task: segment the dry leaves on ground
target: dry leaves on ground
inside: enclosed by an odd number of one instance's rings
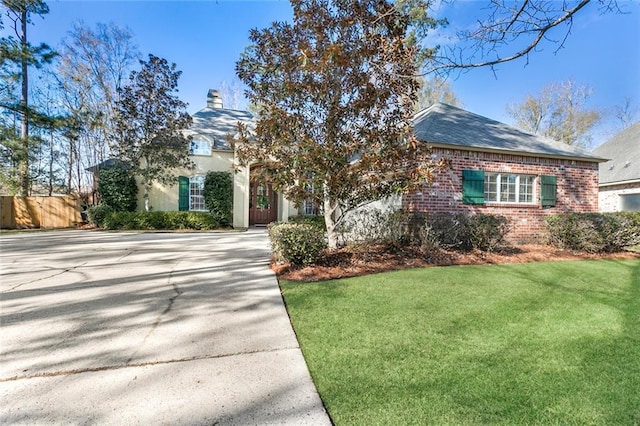
[[[525,263],[529,262],[575,260],[608,258],[621,259],[640,259],[640,254],[629,252],[624,252],[604,254],[595,254],[562,250],[554,247],[542,245],[525,245],[509,248],[493,253],[474,251],[466,253],[461,252],[440,250],[425,254],[419,250],[410,248],[390,249],[382,246],[348,247],[328,252],[321,264],[302,268],[292,268],[289,264],[273,263],[271,267],[280,278],[292,281],[310,282],[358,276],[381,272],[418,267],[463,265]]]

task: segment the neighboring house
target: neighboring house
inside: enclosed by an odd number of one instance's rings
[[[599,201],[600,211],[605,212],[628,211],[640,211],[640,122],[637,122],[609,140],[595,150],[594,154],[611,160],[600,164],[599,177]]]
[[[524,132],[510,126],[450,105],[438,103],[418,113],[414,120],[415,135],[420,141],[430,144],[434,161],[444,157],[450,161],[450,167],[435,174],[434,181],[420,192],[413,192],[403,197],[403,207],[408,210],[437,213],[452,212],[482,213],[503,215],[509,219],[511,228],[508,239],[514,242],[526,242],[537,241],[544,231],[544,219],[549,215],[567,212],[598,212],[598,164],[604,160],[577,147],[566,145]]]

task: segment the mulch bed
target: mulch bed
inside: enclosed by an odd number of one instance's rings
[[[305,282],[311,282],[365,275],[388,271],[420,267],[461,265],[500,264],[535,262],[552,260],[556,261],[612,258],[617,259],[640,259],[640,254],[629,252],[623,252],[603,254],[595,254],[583,252],[574,252],[543,245],[525,245],[516,247],[509,247],[498,252],[490,253],[477,251],[467,252],[461,252],[441,250],[424,254],[420,250],[411,248],[391,249],[381,246],[371,246],[349,247],[327,252],[321,264],[302,268],[293,268],[288,263],[272,263],[271,267],[280,278],[292,281]]]

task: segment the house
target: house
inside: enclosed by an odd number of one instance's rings
[[[605,212],[628,211],[640,211],[640,121],[639,121],[618,134],[594,150],[594,154],[611,160],[600,164],[599,177],[599,203],[600,211]]]
[[[507,237],[512,242],[536,242],[544,231],[544,219],[550,215],[567,212],[598,212],[598,166],[603,159],[580,148],[560,143],[527,133],[510,126],[450,105],[438,103],[416,114],[414,121],[414,130],[417,138],[431,147],[433,160],[447,159],[451,167],[436,173],[432,182],[421,190],[403,196],[403,208],[412,211],[443,213],[456,212],[495,214],[509,218],[511,229]]]
[[[545,217],[564,212],[598,212],[598,165],[605,160],[578,147],[566,145],[524,132],[513,127],[447,104],[438,103],[416,114],[414,121],[415,136],[431,148],[433,160],[446,159],[451,166],[436,173],[433,182],[416,191],[385,201],[384,208],[401,207],[410,211],[445,213],[457,212],[499,214],[510,219],[511,230],[508,238],[514,242],[536,241],[543,234]],[[196,167],[192,170],[179,170],[179,181],[173,186],[155,185],[150,193],[150,203],[155,210],[181,210],[206,211],[203,194],[204,178],[209,171],[233,171],[233,226],[239,228],[285,220],[298,214],[317,213],[315,206],[304,204],[299,208],[275,191],[270,184],[257,180],[254,172],[260,165],[241,168],[227,137],[236,133],[238,121],[253,126],[254,120],[250,112],[224,109],[219,92],[210,89],[207,96],[207,106],[193,115],[193,124],[187,133],[192,137],[191,154]]]
[[[254,119],[250,112],[224,108],[220,93],[216,90],[209,90],[207,96],[207,106],[192,115],[193,122],[186,134],[192,137],[191,154],[195,166],[193,170],[178,170],[179,178],[174,186],[166,186],[155,183],[149,195],[149,201],[154,210],[167,211],[185,210],[194,211],[207,211],[203,193],[205,176],[210,171],[227,171],[233,173],[233,226],[239,228],[285,220],[291,215],[298,215],[298,210],[290,202],[274,191],[270,184],[261,182],[252,177],[256,173],[251,173],[258,165],[247,168],[238,166],[238,162],[228,140],[228,136],[236,134],[238,122],[253,125]],[[140,209],[144,204],[140,190],[138,204]]]

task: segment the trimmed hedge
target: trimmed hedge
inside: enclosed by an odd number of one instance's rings
[[[351,212],[339,226],[338,231],[341,235],[345,243],[365,244],[382,244],[391,247],[400,247],[406,242],[403,233],[403,224],[406,220],[407,214],[400,210],[384,210],[376,208],[367,208]]]
[[[425,215],[419,214],[410,219],[407,233],[414,240],[418,240],[423,250],[428,251],[440,248],[450,250],[470,251],[472,249],[489,252],[497,250],[505,244],[505,237],[509,229],[509,223],[507,218],[501,215],[479,214],[469,215],[461,213],[445,214],[429,214]]]
[[[341,227],[341,232],[345,241],[352,243],[368,243],[385,244],[392,247],[407,246],[419,246],[425,252],[441,249],[467,251],[474,249],[488,252],[497,250],[505,244],[505,237],[509,229],[509,223],[506,217],[498,215],[453,213],[431,214],[419,212],[389,211],[383,211],[376,209],[369,209],[360,211],[350,216]]]
[[[160,211],[139,211],[135,212],[113,212],[104,219],[102,225],[105,229],[114,230],[211,230],[219,228],[220,224],[213,215],[207,212],[177,211],[164,212]]]
[[[632,213],[626,212],[622,213],[569,213],[550,216],[545,220],[548,231],[548,243],[560,248],[593,253],[622,251],[626,248],[640,244],[640,212]]]
[[[103,227],[105,219],[109,216],[114,212],[113,208],[105,204],[98,204],[100,205],[89,207],[87,210],[87,218],[89,223],[97,227]]]
[[[272,247],[273,252],[276,256],[276,260],[288,262],[295,266],[305,266],[314,264],[318,262],[322,256],[323,250],[327,247],[327,243],[324,229],[308,223],[293,223],[277,222],[269,225],[268,232]]]
[[[325,230],[326,228],[324,216],[320,215],[301,215],[295,216],[289,218],[289,223],[298,223],[307,224],[318,227],[320,229]]]

